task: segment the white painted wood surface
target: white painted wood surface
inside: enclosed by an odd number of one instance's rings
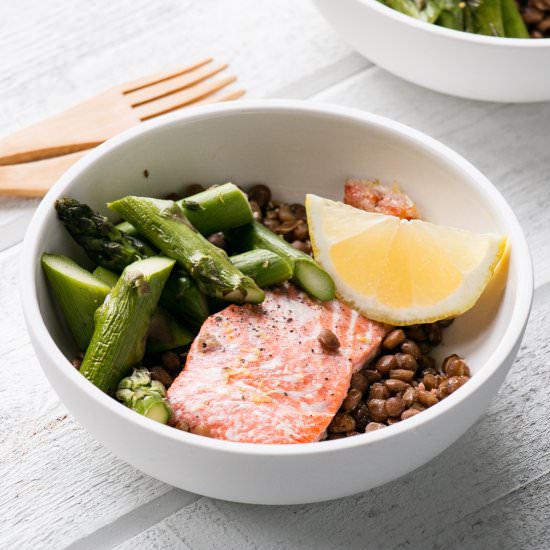
[[[498,186],[519,216],[532,248],[538,289],[531,322],[517,362],[484,419],[442,455],[416,472],[380,488],[349,498],[323,504],[287,507],[256,507],[216,501],[171,488],[119,461],[90,437],[68,414],[45,380],[28,339],[17,296],[17,266],[22,235],[36,202],[0,199],[0,336],[0,349],[4,383],[0,387],[0,548],[185,548],[193,549],[230,548],[403,548],[550,548],[550,418],[548,414],[550,287],[550,104],[517,106],[476,103],[443,96],[400,81],[356,55],[323,22],[307,1],[223,0],[146,2],[142,0],[38,3],[22,0],[0,5],[0,135],[35,121],[111,84],[209,54],[228,61],[251,96],[311,97],[373,111],[405,122],[442,140],[472,161]]]

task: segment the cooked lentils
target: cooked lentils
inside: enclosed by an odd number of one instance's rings
[[[550,0],[517,0],[520,12],[530,34],[531,38],[550,38]]]
[[[303,204],[295,203],[289,203],[273,200],[270,189],[265,185],[261,184],[257,184],[248,189],[247,193],[254,217],[258,221],[262,223],[276,234],[280,235],[294,247],[308,254],[311,254],[311,245],[307,223],[306,211]]]
[[[463,358],[455,354],[446,357],[436,370],[434,358],[429,355],[432,349],[442,342],[442,330],[452,324],[452,319],[434,323],[393,329],[387,334],[382,343],[380,354],[372,360],[361,370],[353,374],[348,393],[339,411],[329,426],[327,440],[338,439],[376,430],[407,419],[434,405],[452,393],[469,380],[470,370]]]

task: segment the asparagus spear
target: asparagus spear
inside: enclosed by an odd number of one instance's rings
[[[501,4],[500,0],[481,0],[478,5],[474,10],[474,27],[477,34],[502,37],[505,36],[502,15]]]
[[[442,7],[441,0],[389,0],[382,0],[387,6],[400,12],[415,18],[431,23],[435,22],[441,12]]]
[[[146,369],[140,368],[134,370],[131,375],[121,380],[116,393],[116,398],[126,406],[143,415],[151,419],[159,422],[165,424],[169,421],[172,411],[170,405],[166,399],[166,391],[163,385],[159,382],[151,379],[150,372]]]
[[[245,252],[241,254],[232,256],[229,259],[240,271],[249,276],[262,288],[277,284],[292,278],[292,266],[288,261],[281,256],[269,250],[263,249],[258,249]]]
[[[139,235],[135,227],[130,224],[129,222],[123,221],[115,226],[118,230],[124,233],[133,237],[139,238]]]
[[[117,274],[101,266],[97,266],[92,273],[94,277],[95,277],[111,288],[114,287],[119,277]]]
[[[197,283],[201,291],[208,295],[220,298],[225,301],[240,303],[245,302],[258,303],[264,300],[264,293],[251,278],[244,275],[232,265],[224,252],[213,245],[192,227],[180,206],[173,201],[131,196],[128,196],[107,205],[136,227],[140,233],[166,254],[175,259],[188,271]]]
[[[125,223],[115,226],[105,217],[94,211],[89,207],[73,199],[63,199],[56,202],[58,215],[70,233],[92,259],[102,267],[119,273],[130,263],[135,260],[151,256],[155,254],[151,247],[138,238],[128,235],[119,228]],[[192,279],[181,267],[174,269],[165,290],[166,296],[162,296],[162,305],[174,315],[194,325],[201,325],[209,314],[206,300]],[[137,234],[135,228],[128,223],[129,227]]]
[[[88,206],[73,199],[64,198],[56,201],[55,206],[58,217],[63,223],[76,242],[84,248],[88,255],[95,263],[112,270],[120,272],[129,264],[135,261],[154,255],[155,251],[141,240],[125,234],[120,231],[104,216],[94,211]]]
[[[95,329],[80,369],[81,373],[104,392],[110,393],[114,391],[122,378],[127,375],[131,368],[141,360],[145,351],[145,341],[151,319],[162,290],[175,262],[166,257],[152,257],[132,263],[126,267],[109,296],[95,314]]]
[[[208,304],[205,296],[198,288],[196,284],[187,272],[179,266],[175,266],[169,278],[161,295],[160,304],[178,318],[194,326],[200,326],[210,314]]]
[[[246,195],[236,186],[230,182],[222,185],[212,187],[206,190],[177,201],[187,218],[196,229],[205,236],[250,223],[253,219],[252,211]],[[138,236],[138,231],[126,220],[117,226],[121,231],[134,236]]]
[[[193,339],[193,333],[183,326],[167,311],[159,306],[153,314],[147,336],[146,351],[152,353],[162,352],[186,345]],[[118,275],[100,266],[94,270],[93,275],[97,277],[111,288],[114,287],[118,279]],[[161,295],[161,301],[167,286],[173,278],[173,271],[165,286],[165,289]],[[206,299],[201,295],[204,300]]]
[[[228,239],[232,245],[237,247],[241,250],[264,249],[272,251],[288,261],[292,267],[293,273],[292,281],[313,296],[323,301],[332,300],[335,295],[335,287],[331,277],[317,264],[313,258],[295,248],[259,222],[255,221],[250,224],[227,232]]]
[[[464,31],[465,27],[464,13],[467,6],[465,1],[453,0],[445,0],[442,5],[442,11],[436,21],[437,25],[456,30]]]
[[[501,9],[504,28],[505,36],[511,38],[529,38],[529,33],[519,11],[518,6],[515,0],[501,0]]]
[[[202,192],[190,196],[178,201],[186,217],[199,232],[207,236],[220,231],[250,223],[253,219],[252,211],[246,195],[236,186],[230,182],[222,185],[212,187]]]
[[[111,288],[94,276],[71,259],[65,256],[50,254],[43,254],[41,260],[42,266],[65,319],[78,347],[82,351],[86,350],[94,330],[94,314],[97,308],[103,303]]]

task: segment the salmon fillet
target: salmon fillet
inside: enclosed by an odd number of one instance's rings
[[[405,193],[401,192],[396,184],[391,188],[383,185],[378,181],[352,179],[348,179],[345,184],[344,191],[344,203],[369,212],[376,212],[394,216],[405,219],[419,219],[420,215],[414,202]]]
[[[389,327],[366,319],[340,301],[318,302],[289,283],[266,293],[265,301],[258,305],[232,305],[207,319],[191,347],[184,369],[168,390],[168,398],[173,408],[176,423],[185,422],[192,432],[224,440],[272,444],[313,442],[321,438],[347,393],[352,373],[360,368],[375,354]],[[326,351],[317,338],[322,328],[330,329],[338,338],[341,347],[336,351]]]

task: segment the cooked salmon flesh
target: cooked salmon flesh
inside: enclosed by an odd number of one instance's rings
[[[173,408],[176,422],[187,424],[192,432],[224,440],[255,443],[280,444],[313,442],[321,439],[347,393],[352,373],[362,367],[376,352],[388,326],[364,318],[340,301],[318,302],[289,283],[266,293],[266,300],[260,305],[232,305],[207,319],[191,347],[184,369],[168,390],[168,398]],[[318,338],[322,329],[330,330],[340,343],[338,349],[329,349]]]

